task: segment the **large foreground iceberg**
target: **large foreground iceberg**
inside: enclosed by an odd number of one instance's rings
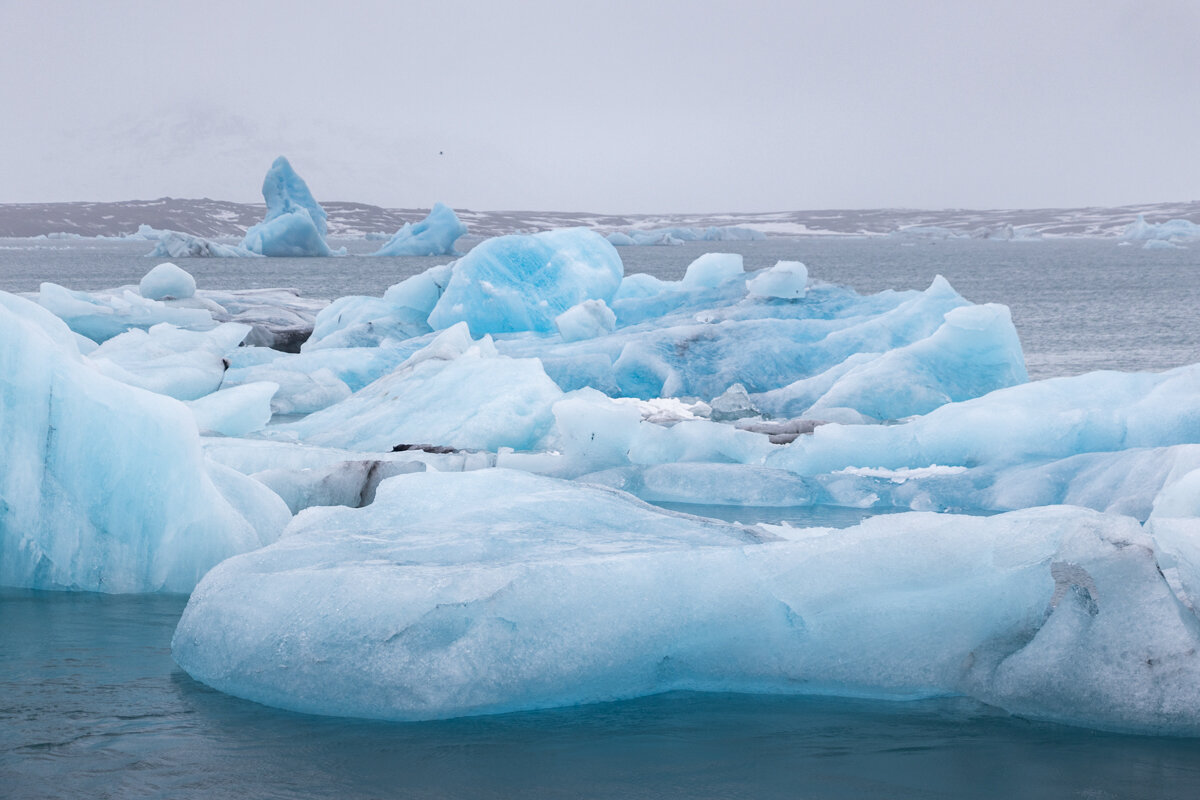
[[[78,350],[69,328],[42,308],[26,300],[0,292],[0,453],[0,584],[43,589],[73,589],[110,592],[188,591],[213,564],[274,540],[290,516],[279,498],[256,482],[205,460],[191,412],[178,401],[114,381],[100,374]]]
[[[193,677],[231,694],[299,711],[396,719],[425,719],[611,700],[677,689],[838,694],[902,699],[961,692],[1022,714],[1116,729],[1181,734],[1200,734],[1200,632],[1186,596],[1179,597],[1158,568],[1154,541],[1131,519],[1057,506],[986,518],[920,514],[875,518],[853,529],[765,530],[658,512],[616,493],[504,470],[473,473],[407,475],[384,481],[373,504],[363,509],[311,509],[298,515],[279,544],[228,561],[211,571],[193,595],[172,642],[176,659]]]
[[[326,243],[327,227],[327,213],[313,197],[306,183],[294,170],[286,158],[280,156],[273,163],[264,180],[262,192],[268,208],[264,220],[248,230],[240,247],[258,255],[287,257],[306,256],[329,256],[334,254]]]
[[[467,227],[459,219],[452,209],[439,202],[435,204],[429,214],[417,224],[407,223],[398,231],[373,256],[427,256],[455,254],[454,244],[459,238],[467,233]]]

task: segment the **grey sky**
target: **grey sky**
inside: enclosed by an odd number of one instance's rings
[[[1200,198],[1200,0],[1152,0],[713,2],[352,2],[197,2],[193,4],[0,0],[0,202],[205,196],[235,200],[257,200],[262,176],[275,154],[287,154],[320,200],[356,200],[388,206],[428,206],[436,200],[474,209],[591,210],[613,212],[769,210],[845,207],[1018,207],[1117,204]]]

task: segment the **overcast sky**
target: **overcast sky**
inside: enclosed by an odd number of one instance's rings
[[[286,154],[320,200],[354,200],[395,207],[427,207],[438,199],[460,208],[625,212],[750,211],[882,206],[999,208],[1121,204],[1200,198],[1200,0],[867,0],[692,2],[527,0],[523,2],[279,2],[202,0],[189,3],[0,0],[0,202],[143,199],[163,196],[258,200],[263,174],[276,154]]]

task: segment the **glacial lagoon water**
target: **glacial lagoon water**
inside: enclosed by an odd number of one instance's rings
[[[1200,741],[1124,736],[1027,721],[961,698],[902,703],[827,698],[676,694],[585,707],[418,724],[395,724],[300,716],[228,697],[191,680],[170,660],[169,639],[187,598],[172,596],[110,596],[0,589],[0,797],[158,797],[989,797],[1188,798],[1200,795]],[[1143,250],[1106,241],[902,243],[868,239],[775,239],[767,241],[621,249],[627,269],[675,279],[701,251],[741,251],[750,270],[787,258],[805,261],[812,277],[847,284],[864,292],[924,287],[940,272],[969,300],[1009,304],[1035,378],[1101,369],[1163,369],[1200,360],[1200,250]],[[186,260],[201,288],[292,286],[307,295],[379,294],[389,285],[444,258],[371,259],[353,256],[339,259]],[[134,283],[157,261],[142,257],[150,244],[124,241],[0,241],[0,289],[32,292],[43,279],[84,290]],[[857,513],[827,510],[722,509],[724,516],[750,522],[769,516],[829,525],[854,524]],[[367,252],[378,243],[359,241],[350,250]]]

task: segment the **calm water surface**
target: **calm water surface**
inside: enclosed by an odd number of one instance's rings
[[[395,724],[302,716],[227,697],[192,681],[171,660],[168,643],[186,598],[157,596],[115,597],[0,589],[0,798],[223,798],[471,797],[1194,798],[1200,796],[1200,741],[1121,736],[1025,721],[964,699],[900,703],[762,696],[675,694],[594,706],[430,723]],[[678,279],[690,261],[706,250],[741,252],[752,270],[785,258],[804,260],[814,278],[848,284],[862,292],[923,287],[941,273],[968,299],[1010,306],[1034,377],[1074,374],[1094,369],[1163,369],[1200,360],[1200,249],[1146,251],[1105,241],[901,243],[866,239],[775,239],[759,242],[620,249],[627,270]],[[446,258],[375,259],[352,255],[341,259],[181,259],[202,288],[295,287],[305,295],[381,294],[385,288]],[[136,283],[152,264],[144,242],[0,241],[0,290],[33,291],[44,280],[91,290]],[[722,509],[728,517],[748,522],[769,518],[828,525],[853,525],[859,513],[844,509]],[[349,242],[352,253],[373,250],[377,242]]]
[[[1120,736],[1021,720],[965,699],[893,703],[837,699],[680,693],[594,706],[426,723],[389,723],[303,716],[230,698],[193,681],[170,660],[169,640],[186,598],[0,590],[0,796],[9,798],[325,798],[700,797],[769,798],[1195,798],[1200,790],[1200,741]]]

